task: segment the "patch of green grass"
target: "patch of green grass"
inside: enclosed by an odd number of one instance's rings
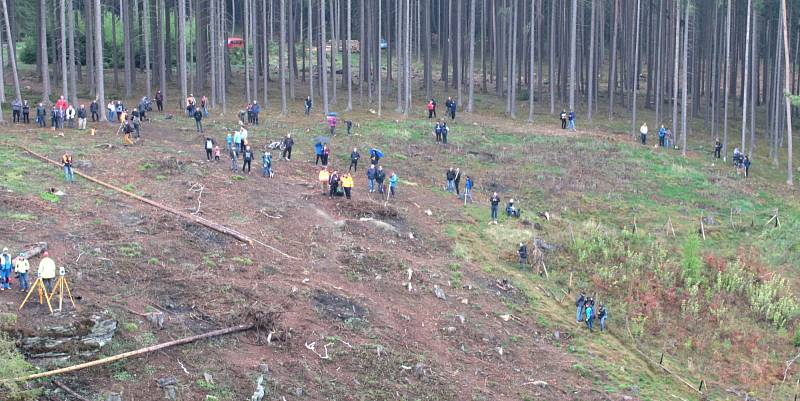
[[[241,257],[237,256],[232,258],[232,262],[245,266],[251,266],[253,263],[252,259],[248,257]]]
[[[122,186],[122,190],[123,189],[129,192],[136,192],[136,187],[132,184],[126,184]]]
[[[137,243],[130,243],[124,244],[118,246],[117,250],[119,254],[125,257],[132,258],[141,256],[142,246]]]
[[[241,181],[245,180],[245,177],[241,175],[234,175],[230,178],[234,181]]]
[[[136,332],[138,330],[138,326],[136,323],[132,322],[127,322],[122,325],[123,332],[124,331],[130,333]]]
[[[35,214],[17,212],[7,211],[0,211],[0,219],[20,221],[36,221],[38,218]]]
[[[147,264],[153,266],[158,265],[160,262],[158,258],[152,257],[148,259]]]
[[[111,376],[115,379],[114,380],[123,382],[132,380],[133,379],[133,375],[126,370],[121,370],[116,372]]]
[[[45,191],[40,193],[40,198],[46,201],[53,203],[57,203],[60,201],[60,197],[48,191]]]
[[[139,171],[146,171],[155,168],[156,166],[154,163],[150,162],[145,162],[141,164],[140,164],[138,168]]]

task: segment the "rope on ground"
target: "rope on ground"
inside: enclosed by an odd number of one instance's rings
[[[120,360],[156,351],[175,346],[189,343],[203,339],[250,330],[254,328],[255,324],[246,324],[213,331],[168,342],[147,347],[105,358],[72,366],[35,374],[0,381],[1,382],[19,382],[32,380],[76,371],[91,367],[103,365]]]

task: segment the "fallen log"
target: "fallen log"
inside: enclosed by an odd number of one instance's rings
[[[82,396],[64,384],[57,380],[53,380],[53,384],[62,389],[73,397],[80,401],[90,401],[90,400]]]
[[[189,343],[203,339],[245,331],[255,328],[255,324],[246,324],[213,331],[206,333],[147,347],[105,358],[72,366],[35,374],[0,381],[1,382],[16,382],[27,381],[77,371],[91,367],[103,365],[120,360],[156,351],[175,346]]]
[[[26,245],[20,248],[20,253],[24,252],[26,254],[26,258],[30,259],[34,258],[48,249],[48,244],[45,242],[37,242],[39,243]]]
[[[108,188],[123,194],[147,204],[179,216],[185,219],[204,226],[215,231],[231,236],[240,241],[253,246],[253,240],[245,235],[229,228],[201,217],[192,215],[135,194],[95,178],[73,169],[73,173],[89,181]],[[21,145],[5,145],[10,146],[15,146],[37,158],[60,167],[61,163],[50,159],[43,155],[37,153]]]

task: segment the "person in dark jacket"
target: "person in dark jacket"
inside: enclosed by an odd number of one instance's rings
[[[92,122],[95,122],[99,120],[99,107],[96,99],[90,103],[90,110]]]
[[[323,166],[327,166],[330,153],[330,149],[328,145],[327,144],[323,144],[322,151],[322,164]]]
[[[271,152],[264,152],[262,156],[262,171],[263,177],[272,177],[273,173],[271,168],[272,162],[272,156]]]
[[[357,171],[358,162],[360,158],[360,155],[357,149],[358,148],[353,148],[353,151],[351,152],[350,159],[350,164],[348,169],[348,173],[352,168],[353,171]]]
[[[497,192],[494,192],[491,198],[490,197],[491,213],[491,219],[490,224],[494,224],[497,225],[498,208],[501,200]]]
[[[719,138],[716,139],[714,150],[714,157],[718,159],[722,158],[721,157],[721,154],[722,144],[719,139]]]
[[[26,125],[30,123],[29,119],[30,111],[30,106],[27,100],[23,100],[22,113],[23,121]]]
[[[528,253],[527,248],[525,244],[521,242],[519,245],[518,253],[519,259],[519,263],[520,269],[523,269],[527,263]]]
[[[246,169],[248,174],[250,174],[251,170],[251,163],[253,159],[253,153],[249,145],[244,149],[243,154],[243,163],[242,172],[245,172],[245,167]]]
[[[52,107],[50,116],[51,120],[51,127],[55,130],[56,128],[60,128],[59,117],[60,108],[59,110],[56,106]]]
[[[351,133],[353,123],[352,120],[346,120],[345,122],[347,131],[347,135],[350,136],[352,135],[352,131]]]
[[[368,191],[369,193],[373,193],[375,189],[375,187],[374,189],[377,171],[374,164],[372,164],[368,169],[366,172],[367,177],[368,181]]]
[[[561,127],[562,129],[566,129],[567,127],[567,115],[566,111],[562,109],[562,112],[560,113]]]
[[[331,198],[338,193],[338,189],[340,181],[340,178],[338,174],[338,171],[335,171],[330,175],[329,180],[329,199],[333,199]]]
[[[749,170],[751,163],[751,162],[748,156],[744,156],[744,158],[742,164],[744,168],[745,175],[745,178],[749,177]]]
[[[446,173],[447,186],[446,189],[449,192],[455,192],[455,177],[456,175],[454,167],[450,167]]]
[[[252,106],[253,122],[254,125],[259,125],[259,121],[260,105],[256,102],[258,101],[254,101]]]
[[[196,123],[196,130],[199,134],[203,132],[202,123],[203,114],[201,109],[199,108],[195,108],[194,111],[193,115]]]
[[[383,184],[386,176],[385,171],[384,171],[382,166],[379,165],[376,172],[375,179],[378,185],[378,192],[382,194],[384,193],[384,186]]]
[[[448,111],[448,114],[451,118],[451,120],[455,120],[456,112],[456,101],[451,98],[453,97],[448,97],[448,99],[446,103],[446,107]]]
[[[310,96],[308,96],[305,101],[304,104],[304,115],[307,116],[309,115],[312,108],[312,100]]]
[[[442,143],[443,145],[447,145],[448,138],[449,132],[449,128],[446,123],[447,122],[443,122],[442,131]]]
[[[575,303],[576,309],[576,322],[580,323],[583,319],[583,310],[586,299],[585,295],[582,291]]]
[[[161,112],[163,111],[163,100],[164,100],[162,92],[160,90],[156,92],[155,98],[156,102],[158,111]]]
[[[12,114],[12,122],[15,123],[19,123],[21,119],[22,107],[22,103],[20,99],[15,99],[11,102]]]
[[[36,121],[38,126],[41,127],[46,127],[46,110],[43,104],[39,103],[36,110]]]
[[[379,165],[380,157],[375,149],[370,149],[370,161],[372,165],[378,166]]]
[[[282,158],[283,158],[288,161],[292,160],[291,159],[292,148],[294,144],[294,140],[291,138],[291,134],[287,134],[286,138],[283,141],[284,150],[283,150],[282,154]]]
[[[605,331],[605,323],[608,315],[606,310],[603,304],[600,304],[599,309],[597,313],[597,318],[599,319],[600,329],[601,331]]]
[[[85,105],[81,104],[77,112],[78,125],[78,129],[83,130],[87,129],[86,128],[86,117],[87,119]]]

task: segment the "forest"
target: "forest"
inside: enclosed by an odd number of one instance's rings
[[[21,59],[36,63],[43,85],[43,100],[53,96],[53,86],[74,100],[79,85],[104,103],[105,83],[99,68],[113,68],[113,88],[123,87],[125,97],[136,91],[151,96],[158,87],[174,102],[181,103],[189,93],[208,93],[212,106],[227,110],[230,81],[244,81],[246,99],[262,99],[263,104],[287,112],[287,100],[306,95],[319,100],[325,112],[333,105],[350,111],[355,93],[358,104],[374,104],[379,115],[385,103],[404,113],[442,91],[451,92],[468,113],[474,109],[474,93],[492,93],[503,101],[508,118],[533,120],[536,113],[555,114],[562,106],[577,111],[582,118],[629,119],[634,133],[639,109],[653,110],[655,120],[673,128],[684,150],[691,130],[686,118],[700,118],[711,139],[721,138],[725,155],[733,142],[750,155],[758,143],[767,148],[775,166],[785,158],[788,185],[792,182],[791,151],[791,104],[800,84],[800,30],[792,21],[799,18],[800,4],[780,0],[714,1],[643,0],[573,1],[474,0],[326,1],[208,0],[56,1],[38,0],[35,10],[11,5],[5,42],[22,44]],[[245,47],[228,51],[228,38],[242,37]],[[280,99],[268,98],[270,82],[280,86]],[[167,93],[167,81],[178,83],[177,93]]]

